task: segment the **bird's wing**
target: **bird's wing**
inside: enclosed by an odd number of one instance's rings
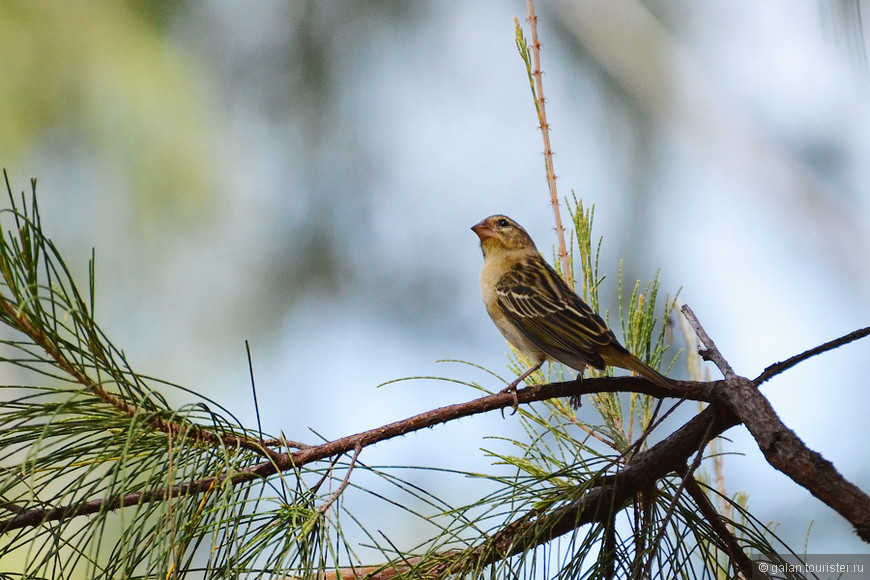
[[[557,273],[538,254],[515,263],[496,284],[498,304],[509,318],[529,340],[552,358],[581,371],[586,364],[597,368],[604,368],[605,364],[598,350],[616,340],[615,336],[600,317],[572,291]]]

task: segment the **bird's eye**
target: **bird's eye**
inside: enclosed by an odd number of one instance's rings
[[[509,223],[507,219],[506,219],[503,218],[498,220],[497,225],[500,227],[505,227],[509,226]]]

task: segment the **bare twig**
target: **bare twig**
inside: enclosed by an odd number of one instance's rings
[[[699,340],[697,335],[689,323],[689,319],[684,316],[678,319],[681,333],[686,343],[687,358],[686,362],[690,378],[694,380],[711,380],[711,368],[702,366],[702,360],[698,352]],[[721,438],[716,438],[710,441],[708,455],[712,459],[714,479],[719,496],[718,509],[725,519],[730,519],[732,512],[732,505],[725,500],[726,494],[723,454],[721,452]],[[699,402],[698,409],[703,410],[703,403]]]
[[[639,502],[635,502],[635,529],[634,533],[635,539],[635,560],[632,565],[633,574],[632,578],[636,580],[641,580],[645,569],[644,558],[652,558],[653,556],[647,549],[647,535],[643,531],[650,529],[653,516],[654,508],[653,496],[657,491],[653,489],[643,491],[638,494]]]
[[[613,580],[616,575],[617,549],[617,537],[616,520],[617,512],[613,509],[607,519],[604,535],[602,550],[599,556],[599,562],[601,557],[605,558],[603,577],[606,580]]]
[[[753,381],[756,385],[760,385],[773,377],[798,364],[812,357],[870,335],[870,326],[854,331],[834,340],[828,342],[782,361],[769,366]]]
[[[649,423],[641,434],[622,455],[627,456],[631,456],[641,449],[648,436],[678,408],[686,399],[681,397],[661,418],[656,418],[663,402],[662,398],[658,400],[656,406]]]
[[[354,453],[350,463],[347,468],[345,475],[338,489],[318,508],[321,513],[325,513],[346,488],[349,484],[351,473],[352,473],[359,455],[362,449],[359,445],[354,449]]]
[[[701,341],[706,347],[704,351],[698,351],[703,359],[711,361],[717,366],[726,378],[734,377],[736,374],[730,365],[724,358],[712,340],[703,328],[692,310],[688,305],[684,304],[681,308],[681,310],[697,334]]]

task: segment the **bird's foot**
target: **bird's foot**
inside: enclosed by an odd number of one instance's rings
[[[569,403],[574,410],[579,409],[582,405],[582,396],[583,395],[579,394],[569,396]],[[583,381],[583,372],[579,372],[575,380],[578,384],[582,385]]]
[[[517,413],[519,403],[517,393],[517,386],[534,372],[538,370],[544,362],[540,361],[528,369],[518,377],[507,387],[501,391],[502,393],[509,392],[513,395],[513,414]],[[502,410],[502,417],[504,418],[503,408]]]
[[[512,393],[513,404],[512,406],[513,410],[511,416],[517,413],[519,404],[517,392],[518,390],[517,386],[521,381],[521,377],[511,383],[508,387],[500,391],[500,393]],[[501,411],[503,419],[504,417],[504,408]]]

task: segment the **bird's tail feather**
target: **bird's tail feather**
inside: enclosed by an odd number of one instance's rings
[[[626,350],[620,349],[618,350],[614,349],[603,357],[608,365],[618,367],[633,371],[643,376],[655,384],[667,390],[675,390],[676,388],[670,380]]]

